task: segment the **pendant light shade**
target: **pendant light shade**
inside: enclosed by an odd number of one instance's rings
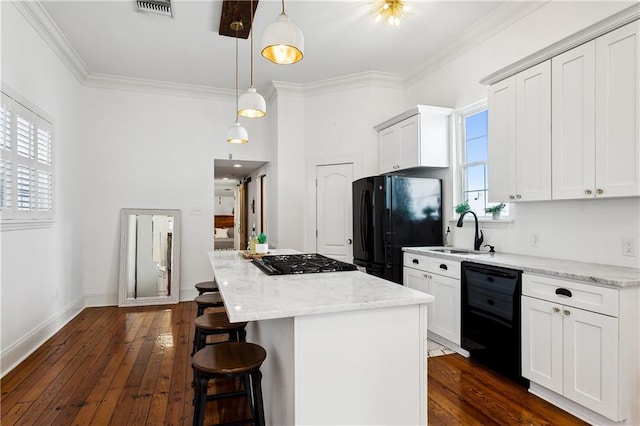
[[[284,10],[284,0],[282,0],[282,12],[275,22],[271,23],[264,31],[262,41],[262,56],[277,64],[292,64],[298,62],[303,58],[304,46],[304,38],[302,32],[298,26],[291,22],[290,18],[286,14]]]
[[[232,124],[229,128],[227,132],[227,142],[235,144],[244,144],[248,143],[248,133],[246,129],[237,121]]]
[[[239,115],[251,118],[257,118],[265,116],[266,110],[266,100],[258,93],[254,87],[249,87],[247,91],[239,97],[239,108],[238,113]]]
[[[253,85],[253,0],[251,0],[251,8],[250,15],[251,19],[250,34],[250,86],[247,91],[239,97],[238,112],[239,115],[251,118],[259,118],[265,116],[266,112],[266,102],[263,96],[259,94]]]

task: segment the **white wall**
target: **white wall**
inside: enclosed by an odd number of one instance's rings
[[[493,224],[485,225],[485,242],[496,246],[496,250],[508,252],[634,267],[640,266],[638,257],[622,257],[621,252],[621,238],[626,237],[640,238],[640,200],[636,198],[623,199],[519,203],[512,208],[513,223],[501,226]],[[486,97],[486,88],[479,84],[479,80],[489,74],[599,21],[629,6],[631,2],[547,2],[532,13],[447,63],[431,71],[419,81],[405,90],[405,109],[418,103],[431,104],[461,108]],[[456,246],[473,247],[473,227],[468,225],[462,228],[455,228],[455,223],[450,223]],[[438,173],[445,178],[445,188],[453,192],[451,170]],[[445,217],[453,217],[452,207],[457,201],[447,200]],[[531,238],[534,233],[539,235],[539,247],[532,247]]]
[[[2,83],[8,85],[25,99],[55,119],[55,221],[51,227],[43,229],[6,231],[0,232],[0,296],[0,347],[2,375],[82,309],[84,304],[82,218],[78,210],[85,200],[80,196],[79,167],[82,157],[77,148],[83,141],[77,125],[80,109],[81,86],[24,18],[12,3],[0,2],[1,20]]]
[[[93,88],[85,88],[83,100],[82,132],[86,136],[83,142],[84,166],[82,171],[85,193],[95,193],[100,195],[91,198],[84,212],[86,216],[84,232],[85,258],[84,266],[85,286],[88,305],[114,304],[117,299],[119,260],[119,213],[121,208],[157,208],[182,210],[181,269],[180,285],[182,301],[192,297],[195,282],[211,279],[212,274],[206,252],[213,249],[214,183],[214,159],[227,159],[230,153],[237,160],[269,161],[270,150],[267,142],[261,138],[263,122],[259,120],[243,122],[250,134],[251,142],[246,145],[230,145],[225,141],[226,131],[233,120],[233,100],[199,99],[168,95]],[[191,208],[200,208],[201,215],[190,215]]]

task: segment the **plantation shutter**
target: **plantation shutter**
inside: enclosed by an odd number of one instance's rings
[[[2,93],[0,101],[0,217],[3,219],[13,219],[14,190],[13,185],[13,167],[15,163],[13,156],[12,130],[13,124],[12,99]]]
[[[53,218],[53,128],[51,124],[32,111],[3,93],[0,112],[0,151],[2,155],[0,159],[0,204],[2,219],[25,220],[45,220]]]

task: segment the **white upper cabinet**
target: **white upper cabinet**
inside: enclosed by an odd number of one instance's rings
[[[489,114],[489,149],[488,154],[489,200],[493,202],[501,202],[547,200],[551,199],[551,78],[550,61],[546,61],[490,86],[488,98]]]
[[[640,195],[640,129],[639,125],[640,105],[639,63],[640,57],[639,22],[635,21],[557,56],[552,59],[552,71],[553,93],[552,97],[553,157],[553,199],[633,196]]]
[[[449,116],[452,109],[419,105],[419,106],[382,123],[374,127],[378,131],[379,151],[379,173],[385,173],[416,167],[449,167]]]
[[[640,21],[636,21],[596,39],[596,174],[596,196],[608,197],[640,195],[640,38]]]

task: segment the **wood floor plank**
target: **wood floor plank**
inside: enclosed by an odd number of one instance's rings
[[[99,406],[103,401],[108,390],[125,357],[129,353],[130,344],[142,325],[144,317],[140,315],[126,315],[125,312],[121,312],[119,319],[125,325],[121,328],[121,332],[116,335],[112,341],[113,346],[113,354],[91,390],[90,394],[86,397],[85,402],[76,415],[71,424],[76,425],[89,425]],[[120,340],[117,338],[122,336]]]
[[[195,306],[194,302],[183,302],[176,305],[128,308],[107,307],[101,308],[87,308],[17,367],[0,381],[2,391],[1,422],[3,426],[55,424],[65,425],[187,425],[193,423],[191,351],[194,330]],[[455,425],[585,425],[580,420],[529,393],[524,386],[509,380],[469,359],[455,354],[429,358],[429,425]],[[207,423],[245,418],[247,414],[247,402],[240,399],[207,404],[206,415]],[[239,387],[238,382],[211,384],[212,391]]]
[[[97,316],[93,324],[89,324],[81,328],[69,338],[69,345],[65,344],[66,349],[60,359],[51,366],[47,366],[45,371],[39,371],[34,375],[40,377],[27,392],[21,397],[19,402],[33,402],[19,422],[25,424],[37,424],[36,420],[56,396],[59,390],[82,364],[87,354],[96,343],[99,337],[96,332],[113,316],[109,315]],[[9,393],[4,404],[10,405],[13,396]]]
[[[40,379],[39,375],[34,373],[44,365],[51,365],[56,363],[67,351],[67,345],[70,337],[80,329],[87,323],[93,322],[102,313],[97,310],[85,310],[73,319],[74,326],[64,327],[42,345],[20,364],[20,368],[16,368],[5,375],[2,379],[2,385],[0,403],[12,404],[30,390],[33,385]],[[4,399],[10,394],[12,399]]]

